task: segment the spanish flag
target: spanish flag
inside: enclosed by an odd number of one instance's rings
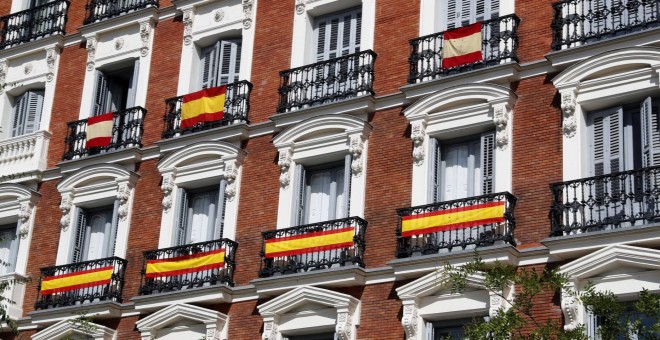
[[[149,278],[173,276],[206,270],[223,268],[225,259],[225,248],[215,250],[171,258],[148,260],[146,266],[145,276]]]
[[[266,258],[270,258],[302,254],[321,251],[345,248],[352,247],[355,230],[353,226],[344,228],[319,232],[314,232],[306,234],[266,240],[265,249],[265,254]]]
[[[488,203],[478,204],[469,206],[406,216],[402,217],[402,236],[405,237],[424,234],[461,229],[482,225],[495,223],[504,222],[505,202],[490,202]]]
[[[200,123],[222,120],[224,115],[224,111],[226,95],[226,86],[222,86],[209,88],[183,96],[183,102],[181,112],[181,119],[180,128],[188,128]]]
[[[482,25],[481,21],[476,23],[445,32],[444,35],[444,44],[442,52],[442,68],[449,68],[477,62],[483,60],[481,51],[482,45],[481,29]]]
[[[85,147],[88,149],[98,147],[105,147],[110,145],[112,137],[113,123],[114,113],[110,112],[96,116],[87,119],[86,136],[86,142]]]
[[[111,279],[114,268],[112,265],[104,267],[76,272],[53,276],[44,277],[41,282],[41,295],[49,295],[55,293],[59,293],[79,289],[97,286],[109,284]]]

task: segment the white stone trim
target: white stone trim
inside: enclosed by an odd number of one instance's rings
[[[320,16],[359,6],[362,8],[362,24],[360,40],[360,51],[373,50],[374,46],[375,17],[376,7],[376,0],[286,0],[291,3],[294,14],[294,22],[292,43],[291,64],[291,68],[299,67],[316,62],[314,51],[314,18]]]
[[[319,116],[305,120],[286,129],[273,139],[274,146],[278,149],[279,155],[280,177],[279,175],[280,187],[277,228],[283,228],[293,226],[295,194],[291,186],[295,186],[295,173],[296,164],[315,165],[338,159],[337,157],[351,153],[353,155],[350,200],[350,215],[362,217],[364,213],[364,199],[366,184],[365,175],[366,171],[368,148],[368,137],[372,129],[369,123],[357,117],[341,114]]]
[[[257,307],[264,320],[264,332],[262,336],[262,340],[282,340],[283,333],[292,332],[303,332],[307,329],[313,330],[319,327],[327,327],[327,321],[334,319],[334,330],[340,340],[356,340],[356,327],[359,323],[360,317],[360,301],[352,296],[317,287],[301,286]],[[314,315],[315,306],[320,306],[327,308],[334,309],[335,312],[319,314],[319,318],[300,317],[304,315]],[[306,306],[312,307],[307,310]]]
[[[579,258],[560,267],[560,273],[567,275],[570,281],[569,287],[580,292],[590,281],[597,291],[611,291],[621,299],[634,299],[643,288],[649,289],[651,293],[660,293],[660,286],[656,283],[660,281],[660,250],[624,245],[613,245]],[[579,300],[564,291],[562,295],[562,308],[565,318],[565,330],[571,330],[587,322],[585,306]]]
[[[421,99],[404,110],[404,114],[411,125],[411,137],[413,144],[413,180],[411,204],[414,206],[432,203],[432,199],[428,188],[433,185],[431,173],[433,166],[428,160],[428,155],[432,154],[430,138],[457,137],[464,135],[472,130],[482,130],[486,128],[491,128],[496,131],[495,170],[494,192],[511,191],[512,159],[512,130],[513,110],[517,97],[510,89],[499,85],[487,84],[465,84],[444,89]],[[462,103],[458,107],[455,103]]]
[[[165,157],[158,163],[158,169],[163,177],[161,189],[163,190],[163,206],[159,248],[164,248],[174,246],[173,235],[180,203],[174,201],[179,190],[210,185],[218,185],[223,177],[227,180],[226,192],[228,198],[225,208],[225,220],[222,238],[235,239],[235,232],[238,210],[242,163],[246,153],[241,149],[229,143],[216,141],[206,141],[189,145],[185,148],[180,149]]]
[[[32,340],[55,340],[68,338],[74,335],[80,335],[88,337],[94,340],[113,340],[117,339],[116,331],[105,326],[90,322],[89,323],[86,328],[82,328],[76,325],[73,320],[62,320],[38,332],[31,337]]]
[[[205,339],[214,340],[227,339],[228,323],[229,317],[219,312],[193,305],[182,303],[171,305],[152,314],[143,319],[136,322],[136,326],[141,333],[141,338],[144,340],[156,339],[159,330],[167,327],[172,324],[184,319],[190,320],[205,325],[206,329]]]
[[[62,228],[60,235],[56,265],[66,264],[70,262],[70,250],[73,245],[75,230],[73,215],[76,207],[93,205],[101,202],[109,205],[117,199],[120,203],[118,213],[115,250],[113,255],[125,259],[127,250],[128,234],[130,225],[135,186],[137,182],[139,175],[119,165],[105,163],[82,168],[62,180],[56,187],[62,196],[60,207],[62,214],[60,224]]]
[[[446,1],[443,8],[443,3],[435,0],[421,0],[420,3],[419,32],[419,36],[424,36],[430,34],[441,32],[446,30],[446,23],[442,22],[439,18],[440,11],[446,11]],[[499,17],[515,13],[515,1],[509,0],[501,0],[499,4]]]

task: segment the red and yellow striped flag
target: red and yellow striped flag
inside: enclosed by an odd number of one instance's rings
[[[225,248],[215,250],[172,258],[147,260],[145,277],[150,278],[172,276],[206,270],[221,268],[224,266],[225,254]]]
[[[266,258],[271,258],[285,256],[295,255],[328,250],[345,248],[353,246],[353,238],[356,230],[353,226],[344,228],[319,232],[314,232],[306,234],[266,240],[265,247],[265,254]]]
[[[41,284],[41,295],[46,295],[74,290],[84,288],[108,284],[110,283],[114,267],[111,266],[104,267],[76,272],[53,276],[48,276],[43,278]]]
[[[221,120],[224,115],[224,111],[226,95],[226,86],[222,86],[209,88],[183,96],[183,102],[181,112],[181,119],[180,128],[186,128],[191,127],[199,123]]]
[[[504,222],[505,202],[491,202],[487,203],[479,204],[469,206],[414,215],[404,216],[402,219],[402,236],[406,237],[423,234],[460,229],[481,225],[502,222]]]
[[[443,37],[444,39],[444,44],[442,52],[442,68],[449,68],[481,61],[483,59],[481,50],[482,46],[481,28],[483,23],[477,21],[476,23],[445,32]]]
[[[112,138],[114,112],[110,112],[96,116],[87,118],[86,137],[86,142],[85,147],[88,149],[92,148],[109,146],[111,142]]]

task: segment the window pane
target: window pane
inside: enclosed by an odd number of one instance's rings
[[[0,275],[10,273],[14,271],[16,258],[12,252],[17,251],[17,247],[11,247],[16,241],[16,224],[10,224],[1,226],[0,227],[0,258],[6,265],[0,265]]]
[[[108,232],[112,225],[112,210],[108,211],[102,211],[90,213],[87,220],[89,221],[88,230],[89,230],[87,251],[84,260],[90,260],[108,257],[107,250],[108,252],[107,246],[109,234]]]
[[[210,192],[207,192],[195,194],[190,196],[189,214],[190,232],[189,243],[194,243],[207,241],[212,238],[212,229],[214,221],[214,216],[216,208],[217,198],[217,191]]]
[[[308,185],[308,190],[310,191],[308,209],[308,214],[307,223],[314,223],[329,220],[330,200],[332,178],[331,173],[328,169],[324,171],[321,171],[310,173]]]
[[[343,169],[337,171],[336,178],[336,193],[337,193],[335,209],[335,214],[334,218],[337,219],[345,217],[346,215],[344,201],[345,203],[344,182],[344,175],[345,171]]]
[[[464,144],[459,145],[449,146],[445,148],[445,173],[444,175],[445,181],[444,195],[443,200],[450,200],[464,198],[468,197],[468,166],[469,146]]]

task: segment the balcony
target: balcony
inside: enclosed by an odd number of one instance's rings
[[[613,230],[640,225],[660,222],[660,165],[641,169],[621,172],[552,184],[553,202],[550,212],[552,230],[551,236],[563,236],[607,230]]]
[[[636,1],[638,0],[618,1],[564,0],[553,4],[554,16],[551,26],[553,31],[553,41],[551,46],[553,50],[560,50],[591,43],[605,39],[621,36],[659,26],[660,10],[660,1],[656,0]]]
[[[64,265],[42,268],[39,283],[39,292],[34,310],[55,308],[90,303],[100,301],[113,301],[121,303],[125,268],[128,261],[117,257],[106,258]]]
[[[408,83],[413,84],[436,79],[441,77],[487,67],[518,60],[517,55],[518,39],[517,30],[520,20],[516,15],[507,15],[494,19],[483,21],[481,30],[482,40],[482,61],[446,68],[442,68],[442,60],[444,41],[444,32],[435,33],[410,40],[411,52],[409,59],[410,72],[408,78]]]
[[[0,44],[0,49],[3,49],[32,41],[55,34],[59,34],[64,35],[67,18],[67,13],[70,2],[69,0],[56,0],[46,4],[11,14],[0,18],[0,33],[1,37]]]
[[[359,217],[346,218],[263,232],[263,246],[261,254],[262,259],[259,277],[263,278],[305,272],[314,271],[350,265],[364,266],[365,237],[367,222]]]
[[[197,287],[204,287],[225,284],[229,286],[234,286],[233,278],[235,267],[235,252],[238,244],[228,239],[216,240],[143,252],[144,258],[139,295],[149,295],[175,291],[180,291]]]
[[[46,131],[38,131],[36,132],[0,141],[0,181],[20,177],[32,176],[46,169],[46,159],[49,141],[51,134]]]
[[[87,148],[87,125],[88,119],[84,119],[67,123],[68,127],[67,135],[65,138],[65,152],[61,160],[72,160],[98,154],[111,152],[117,150],[132,147],[142,147],[141,139],[143,134],[143,123],[147,110],[141,107],[134,107],[127,109],[113,112],[112,130],[109,145],[105,146]]]
[[[250,96],[253,86],[249,81],[239,81],[234,83],[226,85],[225,104],[224,114],[221,120],[199,123],[187,128],[181,128],[181,109],[183,102],[183,96],[166,99],[166,111],[164,117],[164,130],[162,134],[162,139],[167,139],[183,135],[211,129],[232,124],[241,123],[249,123],[248,116],[250,108]]]
[[[397,209],[399,220],[397,231],[397,258],[405,258],[417,256],[451,252],[457,249],[464,250],[492,246],[498,244],[505,244],[516,245],[514,238],[515,221],[514,210],[517,198],[507,192],[497,193],[407,208]]]
[[[365,95],[374,95],[373,87],[374,73],[374,63],[377,56],[375,52],[367,50],[280,72],[279,100],[277,110],[278,114],[300,109],[338,101]]]
[[[89,0],[85,7],[86,9],[86,15],[83,24],[87,25],[88,24],[115,17],[149,7],[159,7],[159,0]]]

